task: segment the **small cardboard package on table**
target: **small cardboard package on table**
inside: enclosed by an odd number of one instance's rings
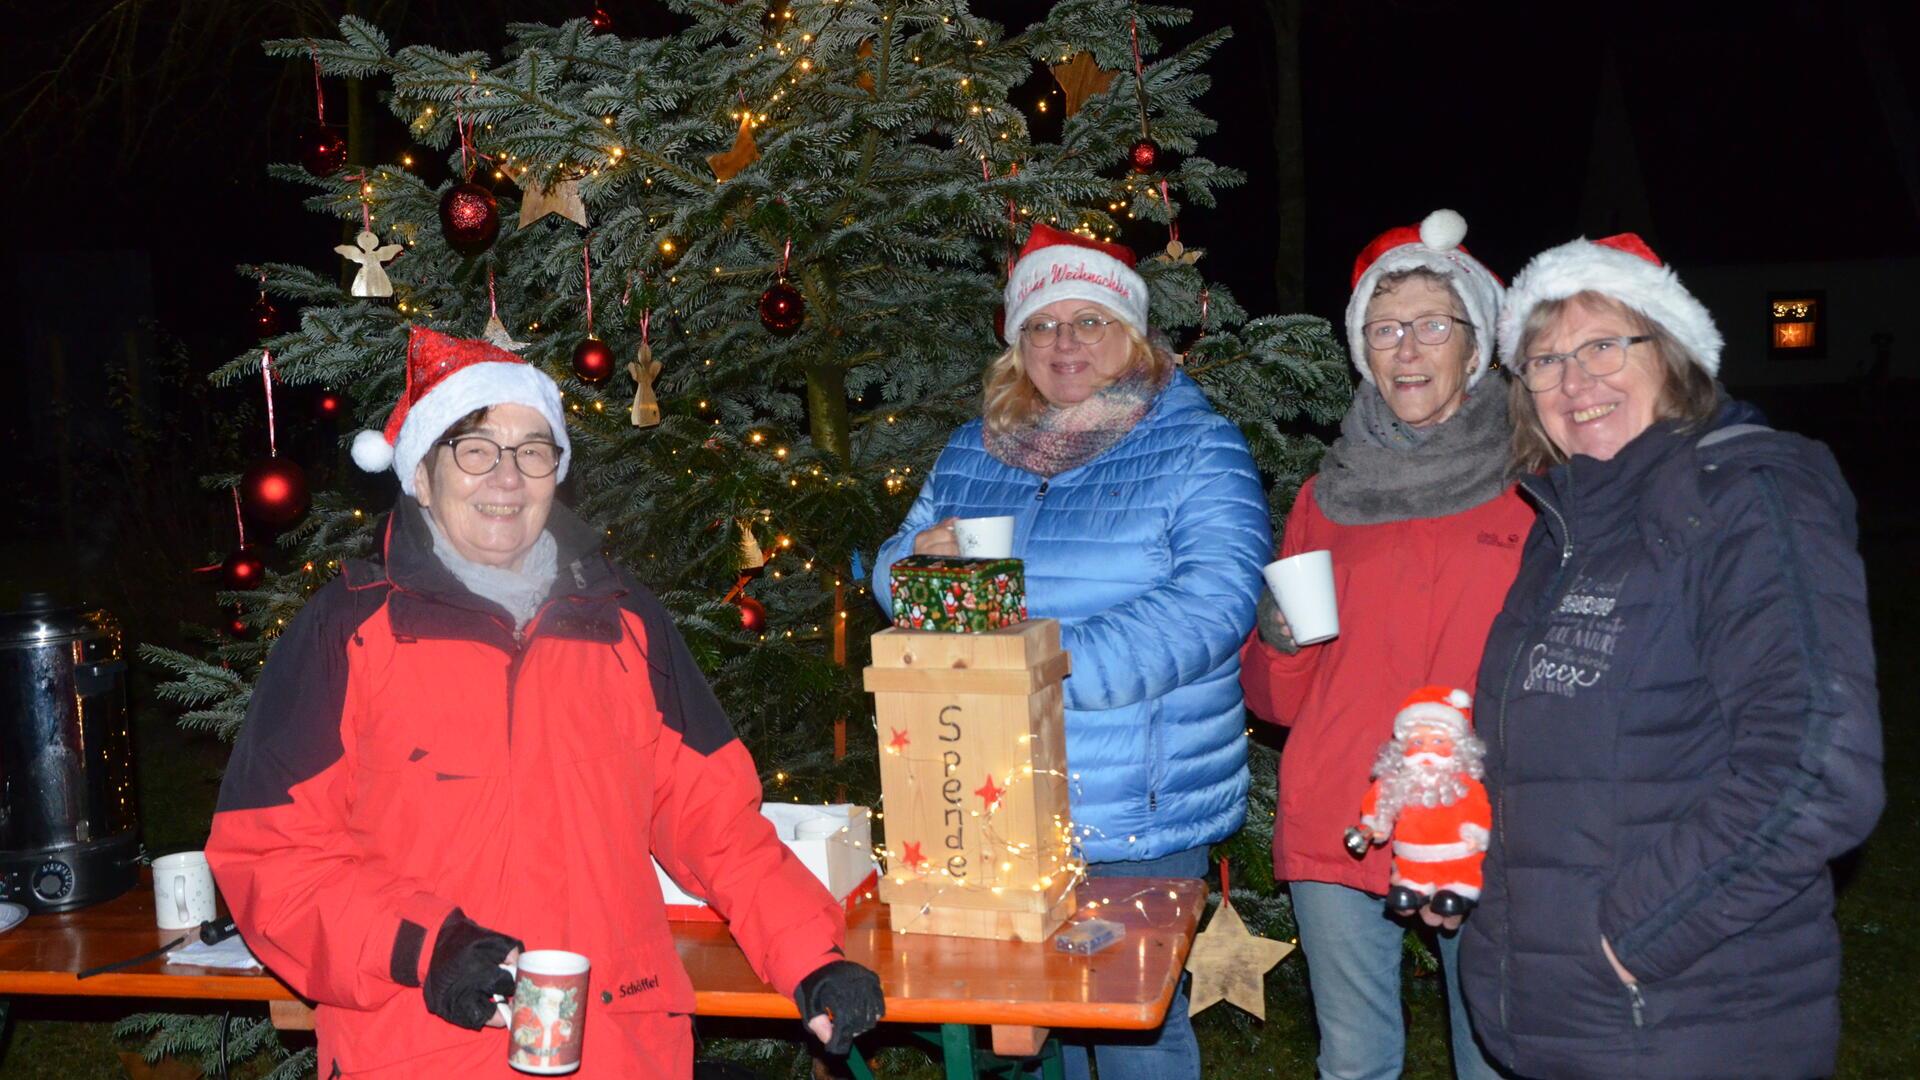
[[[875,895],[876,874],[871,839],[871,816],[868,808],[852,804],[812,805],[764,803],[760,811],[773,825],[780,839],[846,909]],[[700,921],[719,920],[704,899],[682,888],[655,860],[655,866],[669,920]]]

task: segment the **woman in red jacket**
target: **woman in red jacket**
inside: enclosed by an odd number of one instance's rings
[[[1357,819],[1370,771],[1403,697],[1422,685],[1472,688],[1486,635],[1519,566],[1520,549],[1534,516],[1507,481],[1509,426],[1504,387],[1478,385],[1493,369],[1494,325],[1503,291],[1497,279],[1461,246],[1466,224],[1455,212],[1441,209],[1418,226],[1392,229],[1374,240],[1357,258],[1346,317],[1351,353],[1364,382],[1317,474],[1302,486],[1285,528],[1280,555],[1331,550],[1342,634],[1321,645],[1295,646],[1269,594],[1262,598],[1259,627],[1243,652],[1242,681],[1248,707],[1259,717],[1291,728],[1282,754],[1274,850],[1276,877],[1289,882],[1321,1035],[1319,1071],[1324,1080],[1386,1080],[1400,1075],[1404,1048],[1399,986],[1402,927],[1386,910],[1391,853],[1379,846],[1357,861],[1343,846],[1343,830]],[[1495,1076],[1471,1035],[1457,989],[1455,934],[1442,933],[1456,1074],[1463,1080]]]
[[[487,1030],[514,982],[501,966],[525,946],[582,952],[592,963],[580,1078],[689,1077],[693,989],[676,955],[650,855],[722,913],[756,973],[795,1001],[833,1054],[880,1017],[882,988],[873,973],[842,958],[842,911],[760,816],[757,773],[662,605],[600,550],[600,535],[553,500],[570,452],[558,388],[546,375],[504,350],[415,328],[408,345],[407,387],[384,432],[361,432],[353,456],[369,472],[393,467],[405,493],[387,523],[380,560],[351,562],[289,624],[260,676],[221,791],[206,854],[249,947],[294,990],[315,1002],[321,1075],[331,1077],[509,1077],[506,1033]]]

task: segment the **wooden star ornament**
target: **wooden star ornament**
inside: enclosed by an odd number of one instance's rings
[[[1106,90],[1118,73],[1100,68],[1090,52],[1081,51],[1066,62],[1054,65],[1050,68],[1064,94],[1066,116],[1075,116],[1089,98]]]
[[[707,159],[710,167],[718,180],[723,182],[731,179],[757,159],[759,155],[752,133],[752,112],[743,112],[734,143],[729,150],[711,155]]]
[[[518,227],[524,228],[550,214],[558,214],[584,228],[588,225],[587,211],[579,191],[579,180],[569,179],[558,181],[548,186],[532,185],[523,191]]]
[[[1195,939],[1186,966],[1192,977],[1189,1012],[1192,1016],[1224,999],[1264,1021],[1265,999],[1264,975],[1294,949],[1292,945],[1251,934],[1228,900],[1223,899],[1204,932]]]

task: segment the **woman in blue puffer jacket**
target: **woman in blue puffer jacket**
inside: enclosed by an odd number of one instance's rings
[[[1058,619],[1073,669],[1064,686],[1072,816],[1091,875],[1201,877],[1210,845],[1231,835],[1244,820],[1248,780],[1238,650],[1253,624],[1261,568],[1272,548],[1265,498],[1245,441],[1163,351],[1147,342],[1148,295],[1129,251],[1037,225],[1006,285],[1006,325],[1011,347],[987,371],[984,416],[955,432],[898,532],[880,549],[872,579],[876,598],[888,607],[890,565],[910,553],[959,555],[952,523],[966,517],[1014,515],[1014,555],[1024,560],[1030,615]],[[1198,1077],[1198,1055],[1182,991],[1151,1040],[1096,1047],[1103,1079]],[[1069,1054],[1069,1072],[1085,1074],[1084,1055]]]

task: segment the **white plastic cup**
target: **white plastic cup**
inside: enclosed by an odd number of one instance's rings
[[[1011,558],[1013,548],[1014,516],[996,516],[960,519],[953,526],[961,556],[971,558]]]
[[[1324,642],[1337,636],[1340,632],[1331,551],[1319,550],[1300,554],[1268,564],[1261,572],[1278,603],[1296,644],[1304,646]]]
[[[844,817],[816,817],[802,820],[795,827],[795,837],[799,840],[824,839],[836,835],[848,827],[848,819]]]
[[[152,865],[156,920],[159,928],[172,930],[193,928],[214,919],[217,913],[215,884],[205,854],[198,850],[171,854],[155,859]]]

